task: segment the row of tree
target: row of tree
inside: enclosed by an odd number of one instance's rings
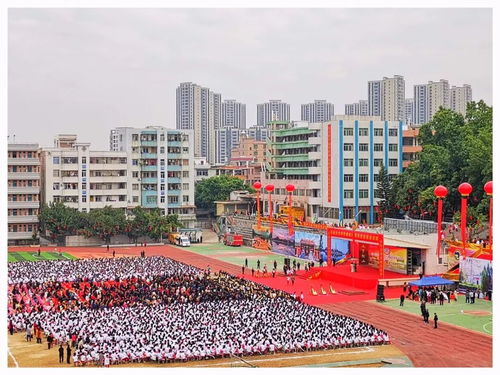
[[[436,217],[437,205],[433,190],[438,184],[448,188],[448,195],[444,201],[443,208],[444,216],[459,221],[461,197],[457,187],[463,182],[468,182],[474,187],[470,197],[467,220],[469,226],[476,226],[487,221],[489,199],[483,189],[484,184],[492,179],[493,133],[492,108],[483,102],[469,102],[465,117],[448,109],[440,109],[431,120],[420,128],[419,137],[422,147],[417,159],[405,171],[390,181],[386,168],[381,168],[377,185],[377,197],[382,199],[379,203],[379,213],[385,217],[397,217],[403,214],[415,218],[424,216]]]
[[[182,226],[177,215],[162,215],[159,209],[147,210],[139,206],[132,210],[132,215],[127,217],[124,210],[107,206],[101,209],[96,209],[86,213],[66,206],[61,202],[54,202],[49,205],[43,205],[39,217],[40,232],[50,237],[52,241],[61,242],[67,235],[83,235],[87,237],[97,237],[109,243],[112,236],[124,234],[137,243],[138,238],[147,236],[154,240],[158,240]]]

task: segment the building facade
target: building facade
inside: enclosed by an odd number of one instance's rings
[[[348,104],[345,105],[345,115],[354,116],[368,116],[368,100],[360,100],[356,103]]]
[[[329,121],[334,114],[334,105],[325,101],[327,100],[316,100],[312,103],[306,104],[301,104],[301,120],[311,122],[318,122]]]
[[[257,126],[266,126],[269,122],[277,120],[280,121],[290,121],[290,105],[279,100],[269,100],[271,101],[261,104],[257,104]]]
[[[41,148],[42,182],[42,203],[62,202],[69,207],[77,209],[82,212],[88,212],[93,209],[109,206],[125,210],[132,206],[128,199],[128,190],[129,184],[127,170],[127,156],[126,152],[104,151],[96,151],[90,150],[90,143],[77,143],[77,135],[58,135],[52,148],[47,147]]]
[[[331,122],[315,123],[301,123],[273,122],[270,126],[270,136],[267,142],[267,158],[262,176],[264,184],[273,183],[276,188],[274,195],[275,211],[280,205],[286,204],[287,194],[284,187],[290,182],[296,186],[294,197],[295,204],[304,208],[307,219],[314,221],[323,221],[331,223],[356,221],[371,223],[375,222],[375,209],[378,199],[374,197],[380,166],[385,165],[391,178],[400,173],[403,167],[402,154],[403,121],[381,121],[376,117],[334,116]]]
[[[426,122],[431,121],[434,115],[441,107],[446,108],[450,108],[449,84],[447,80],[442,79],[438,82],[429,81],[427,85],[427,114],[428,116]]]
[[[377,80],[373,81],[368,81],[368,116],[373,116],[380,117],[382,114],[382,97],[381,99],[382,91],[382,80]]]
[[[414,85],[414,106],[413,104],[414,112],[413,119],[415,124],[421,124],[426,123],[428,118],[427,99],[427,84],[421,84],[419,85]]]
[[[213,92],[209,89],[200,86],[191,82],[185,82],[180,84],[176,91],[176,128],[179,130],[192,130],[194,139],[194,152],[196,157],[204,157],[211,161],[215,161],[216,155],[216,135],[215,131],[221,126],[221,95]]]
[[[384,121],[404,121],[405,113],[405,85],[404,76],[396,75],[391,78],[385,77],[381,80],[373,81],[368,81],[368,116],[379,116]]]
[[[19,245],[31,243],[38,232],[38,216],[40,208],[40,196],[41,186],[40,175],[41,169],[38,144],[19,144],[13,143],[8,145],[8,157],[7,161],[8,165],[8,196],[7,203],[8,245]]]
[[[414,99],[412,98],[406,98],[405,101],[405,123],[408,125],[414,124]]]
[[[233,148],[238,146],[242,132],[242,130],[235,128],[221,128],[216,131],[216,157],[215,164],[226,164],[229,160],[231,156],[231,151]]]
[[[254,139],[256,141],[264,141],[267,139],[268,133],[267,127],[263,126],[259,126],[255,125],[246,129],[244,132],[244,135]]]
[[[450,108],[454,111],[460,113],[465,116],[468,103],[472,101],[472,90],[470,85],[465,84],[461,87],[452,86],[450,90]]]
[[[419,133],[419,127],[406,127],[403,131],[403,170],[416,160],[418,160],[418,154],[422,151],[422,147],[420,141],[418,137]]]
[[[129,181],[128,194],[132,207],[139,205],[145,208],[159,208],[163,214],[177,214],[185,227],[191,228],[195,225],[194,184],[195,171],[194,167],[193,132],[168,129],[156,125],[143,128],[119,127],[111,130],[110,139],[117,139],[116,147],[111,150],[115,152],[124,152],[128,160],[127,165]]]
[[[243,130],[246,129],[246,105],[242,103],[237,102],[234,100],[223,100],[221,109],[222,113],[222,120],[221,124],[222,128],[230,128],[239,129]]]

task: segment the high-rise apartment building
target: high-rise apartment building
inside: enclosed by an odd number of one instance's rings
[[[205,157],[210,161],[214,161],[216,157],[216,135],[215,130],[221,126],[221,95],[214,93],[209,89],[190,82],[185,82],[180,84],[176,91],[176,128],[179,130],[193,130],[194,138],[194,152],[196,157]]]
[[[405,82],[403,76],[396,75],[392,78],[385,77],[381,80],[373,81],[368,81],[368,116],[380,116],[381,120],[392,121],[400,121],[404,120],[405,114]]]
[[[434,115],[441,107],[446,108],[450,108],[449,85],[447,80],[442,79],[438,82],[429,81],[427,85],[427,109],[428,117],[426,122],[431,121]]]
[[[217,139],[216,147],[217,151],[216,156],[216,163],[220,164],[224,164],[228,162],[230,158],[232,148],[236,147],[239,143],[240,137],[243,132],[242,130],[235,128],[221,128],[216,131],[216,141]]]
[[[286,204],[287,194],[285,186],[290,183],[295,184],[294,204],[303,207],[309,220],[320,220],[325,222],[354,221],[374,223],[376,202],[375,193],[379,170],[382,165],[387,167],[391,179],[403,170],[402,152],[403,121],[382,121],[377,117],[341,116],[336,115],[331,121],[319,123],[281,122],[272,122],[269,126],[270,134],[267,144],[267,156],[262,184],[273,183],[275,187],[273,202],[276,206],[274,210],[279,209],[279,205]]]
[[[242,103],[237,102],[234,100],[224,100],[222,103],[222,116],[221,127],[223,128],[246,129],[246,105]]]
[[[173,130],[158,126],[149,126],[144,128],[119,127],[111,130],[110,137],[113,146],[111,150],[115,152],[124,152],[127,159],[128,179],[128,195],[132,206],[140,205],[146,208],[159,208],[165,214],[177,214],[185,227],[191,228],[195,225],[194,186],[194,169],[193,130]]]
[[[269,100],[271,101],[261,104],[257,104],[257,126],[264,126],[268,123],[272,121],[290,121],[290,105],[279,100]]]
[[[418,85],[414,85],[414,112],[413,119],[415,124],[422,124],[426,122],[428,118],[427,97],[427,84],[420,84]]]
[[[84,212],[88,212],[93,209],[109,206],[126,210],[132,207],[132,203],[128,199],[128,193],[127,154],[125,152],[99,151],[90,150],[90,143],[81,143],[77,141],[77,135],[61,134],[55,138],[54,147],[41,147],[42,185],[42,201],[46,204],[53,202],[62,202],[66,205]]]
[[[40,208],[40,169],[39,148],[38,144],[14,144],[8,144],[8,189],[7,210],[8,214],[7,218],[8,230],[7,239],[9,245],[18,245],[31,243],[33,239],[33,235],[38,233],[38,216]]]
[[[254,125],[254,126],[247,128],[244,132],[245,135],[249,137],[254,139],[256,141],[265,141],[267,137],[268,133],[267,127],[265,126],[260,126]]]
[[[359,100],[359,102],[345,105],[345,115],[356,116],[368,116],[368,100]]]
[[[472,101],[472,90],[470,85],[465,84],[461,87],[452,86],[450,90],[450,108],[454,111],[460,113],[465,116],[468,103]]]
[[[413,117],[414,119],[414,99],[412,98],[406,98],[405,101],[405,123],[409,125],[413,124],[414,122]]]
[[[334,114],[334,105],[331,103],[327,103],[326,100],[316,100],[312,103],[306,104],[301,104],[301,120],[311,122],[318,122],[329,121]]]

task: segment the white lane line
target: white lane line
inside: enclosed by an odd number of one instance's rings
[[[276,358],[256,359],[249,358],[245,360],[251,364],[259,362],[268,362],[285,360],[294,359],[300,359],[316,357],[321,357],[333,355],[356,354],[371,352],[375,350],[371,347],[366,347],[359,350],[349,351],[344,351],[336,353],[332,353],[324,354],[326,353],[318,354],[302,355],[284,356],[274,357]],[[222,362],[215,365],[216,366],[238,364],[242,362],[238,361],[228,361],[226,362]],[[193,367],[206,367],[206,365],[197,365]]]
[[[19,367],[19,365],[16,359],[12,353],[11,352],[9,347],[8,349],[8,353],[11,357],[14,362],[15,366],[15,367]]]
[[[483,325],[483,330],[488,333],[492,333],[491,331],[486,329],[487,324],[488,325],[492,325],[492,322],[488,322]]]

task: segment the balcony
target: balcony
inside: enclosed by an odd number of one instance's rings
[[[308,141],[296,141],[294,142],[274,142],[272,143],[272,147],[277,149],[279,150],[284,149],[303,148],[311,147],[311,146]]]
[[[127,182],[127,176],[93,176],[89,177],[87,182],[96,183],[110,183],[114,182],[116,183],[123,182]],[[79,179],[75,180],[78,181],[78,180]],[[63,181],[66,182],[66,180]]]
[[[167,145],[173,147],[182,147],[182,142],[180,141],[167,141]]]
[[[177,189],[168,189],[167,191],[168,195],[179,195],[181,194],[181,190]]]
[[[156,165],[142,165],[141,168],[142,171],[156,171],[158,170],[158,166]]]
[[[29,224],[38,223],[38,216],[36,215],[24,215],[26,216],[20,215],[16,215],[18,216],[8,216],[8,223],[11,224],[15,224],[20,223],[25,224],[23,223]]]
[[[37,187],[8,187],[8,193],[11,194],[39,194],[40,192],[40,188],[39,186]]]
[[[38,172],[9,172],[8,175],[8,179],[29,179],[36,180],[40,179],[40,173]]]
[[[323,155],[323,153],[314,151],[315,152],[309,152],[308,155],[308,160],[319,160],[323,159],[326,155]]]
[[[126,170],[127,168],[127,164],[125,163],[93,163],[88,165],[88,169],[91,170],[107,170],[105,171],[114,170]]]
[[[87,195],[93,195],[91,196],[98,195],[105,195],[114,196],[123,195],[127,195],[127,189],[124,189],[115,188],[111,189],[95,189],[89,190],[87,191]]]
[[[38,201],[9,201],[8,204],[8,208],[39,208],[40,206],[40,202]]]
[[[168,153],[167,156],[168,159],[180,159],[182,156],[182,154],[180,153]]]
[[[58,169],[66,171],[78,171],[79,169],[79,164],[77,163],[73,163],[75,164],[66,164],[54,165],[54,169]]]
[[[144,177],[146,178],[141,178],[141,183],[144,184],[157,184],[158,182],[158,178],[156,177]]]
[[[36,166],[40,165],[40,160],[35,158],[24,158],[26,159],[20,158],[8,158],[8,165],[19,165],[32,166]]]
[[[141,153],[141,158],[144,159],[157,159],[157,154],[155,153]]]
[[[167,165],[167,171],[181,171],[182,167],[181,165]]]
[[[165,180],[169,183],[181,183],[181,178],[179,177],[169,177]]]
[[[141,141],[141,146],[146,147],[157,147],[157,141],[155,140],[153,141]]]
[[[308,154],[296,154],[292,155],[276,155],[271,157],[277,162],[297,161],[309,161],[309,159]]]
[[[120,201],[116,200],[118,201],[107,201],[95,202],[91,202],[89,203],[89,207],[93,209],[102,208],[106,206],[110,206],[113,208],[127,208],[128,204],[126,200],[124,201]]]

